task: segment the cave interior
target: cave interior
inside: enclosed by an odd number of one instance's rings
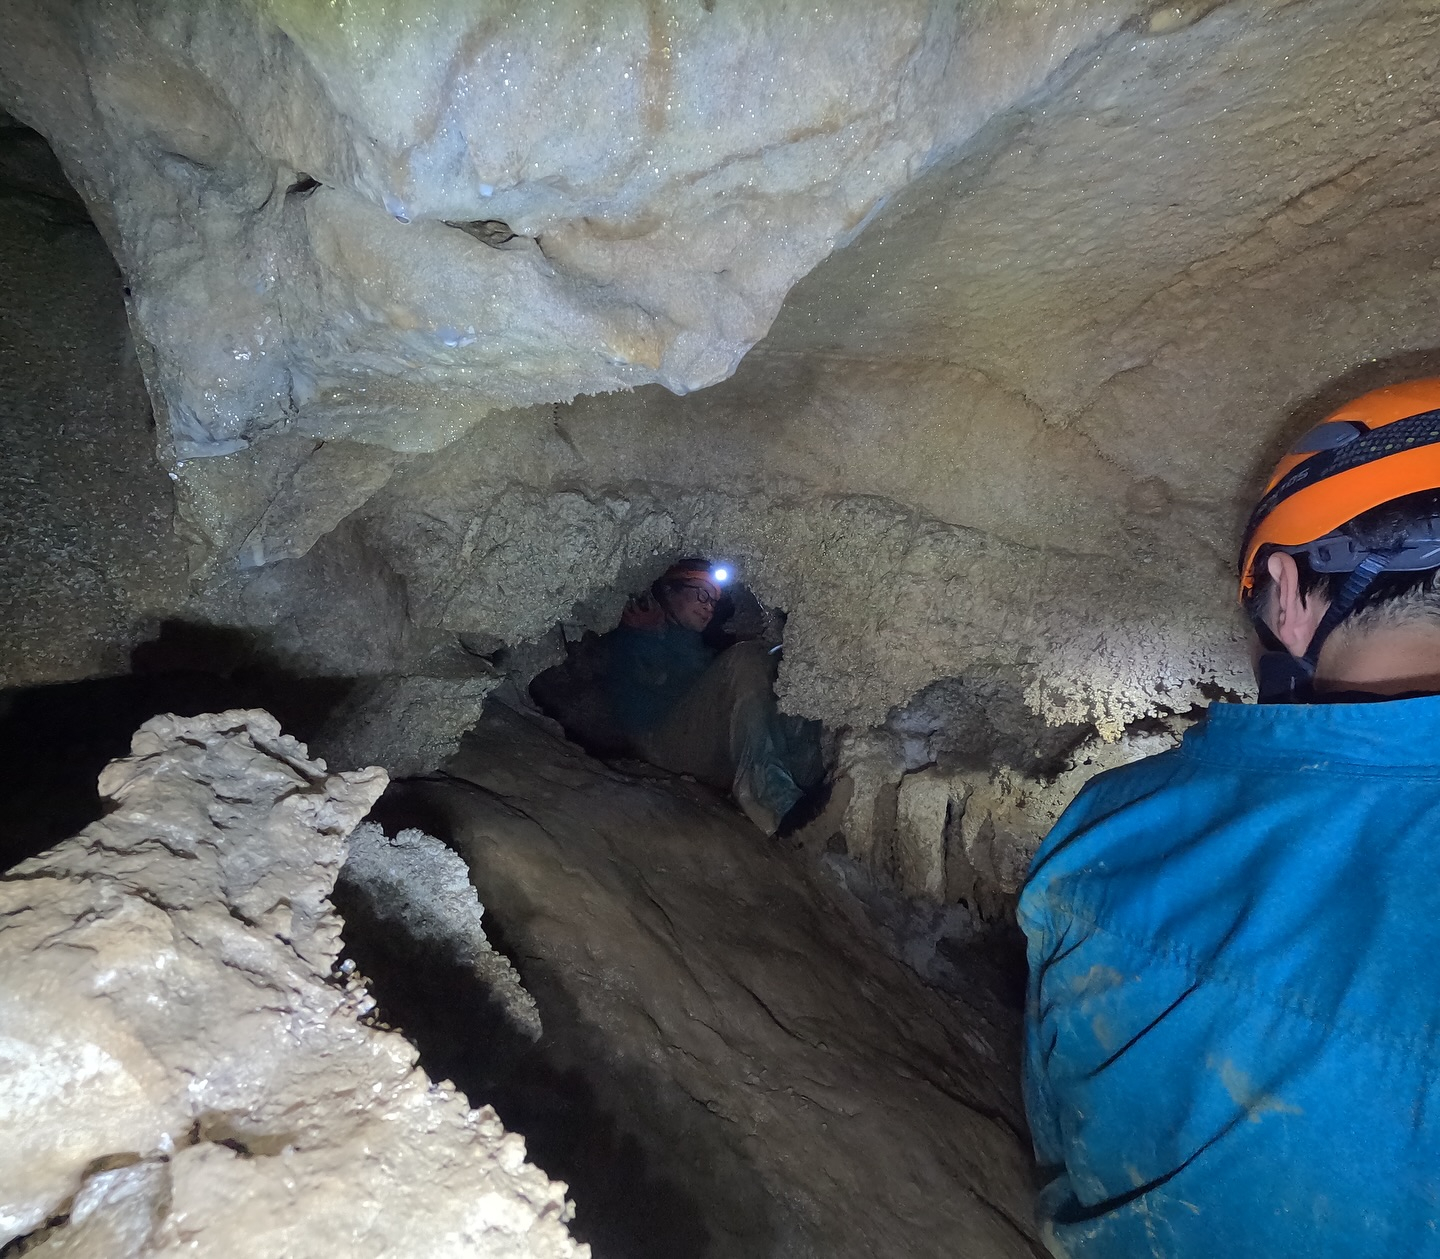
[[[1014,903],[1037,843],[1090,776],[1173,745],[1211,702],[1253,696],[1246,632],[1233,604],[1233,552],[1247,502],[1286,441],[1359,389],[1440,369],[1439,12],[1417,0],[1079,0],[951,6],[901,0],[829,13],[760,0],[657,6],[329,5],[78,1],[0,16],[0,591],[1,890],[46,930],[0,932],[4,974],[52,976],[1,995],[41,1099],[0,1110],[39,1135],[0,1161],[1,1255],[213,1255],[1040,1256],[1019,1071],[1026,963]],[[779,648],[778,705],[820,730],[833,807],[795,840],[767,839],[716,789],[636,761],[597,713],[598,646],[633,596],[685,554],[721,558],[740,575],[716,617],[716,643],[765,636]],[[240,928],[290,951],[247,990],[204,976]],[[124,990],[64,962],[52,941],[100,921],[113,933],[81,946]],[[279,1047],[311,1016],[339,1038],[313,1062]],[[213,889],[185,865],[197,843],[219,863]]]

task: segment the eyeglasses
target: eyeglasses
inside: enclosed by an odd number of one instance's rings
[[[688,583],[681,587],[696,602],[704,606],[714,606],[718,601],[718,596],[707,586]]]

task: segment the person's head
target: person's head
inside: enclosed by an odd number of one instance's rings
[[[1340,409],[1296,444],[1279,464],[1247,528],[1241,559],[1241,600],[1268,652],[1260,660],[1262,699],[1301,697],[1312,679],[1316,687],[1397,693],[1409,690],[1440,690],[1440,404],[1440,379],[1425,379],[1374,391]]]
[[[702,632],[709,626],[722,593],[721,586],[709,561],[698,557],[689,557],[674,564],[653,586],[653,593],[671,620],[686,629]]]

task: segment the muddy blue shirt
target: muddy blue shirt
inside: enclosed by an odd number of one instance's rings
[[[622,731],[634,737],[657,727],[674,708],[718,654],[704,643],[701,633],[667,622],[662,628],[654,630],[621,626],[609,636],[606,686],[611,709]]]
[[[1099,776],[1089,783],[1039,848],[1018,911],[1029,942],[1030,981],[1026,1036],[1026,1100],[1043,1177],[1041,1212],[1052,1249],[1079,1259],[1237,1259],[1247,1256],[1353,1259],[1440,1256],[1440,697],[1330,705],[1216,705],[1176,750]]]

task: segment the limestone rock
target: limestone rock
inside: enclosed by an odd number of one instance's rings
[[[585,180],[550,188],[556,218],[500,214],[500,183],[477,209],[411,195],[484,176],[429,158],[475,133],[467,104],[414,142],[414,111],[448,93],[494,98],[483,122],[519,142],[547,131],[546,111],[514,115],[538,78],[427,80],[397,105],[394,91],[431,63],[377,57],[369,9],[231,8],[228,28],[215,5],[150,4],[142,15],[96,1],[7,11],[0,77],[51,134],[138,289],[134,315],[166,445],[185,406],[218,408],[191,437],[229,455],[173,461],[179,514],[202,560],[192,611],[204,623],[243,626],[293,673],[349,678],[449,676],[435,658],[457,642],[534,643],[557,627],[609,629],[624,597],[680,553],[709,550],[737,561],[760,596],[789,614],[780,690],[786,708],[845,728],[875,726],[940,680],[981,681],[1018,698],[1022,716],[1004,729],[967,707],[952,720],[978,764],[1095,728],[1104,738],[1251,684],[1231,568],[1247,501],[1277,448],[1346,395],[1396,377],[1440,371],[1440,170],[1428,70],[1440,48],[1440,16],[1420,0],[1238,0],[1153,6],[900,187],[792,289],[771,330],[727,382],[678,398],[659,386],[495,413],[461,436],[448,408],[464,397],[463,422],[531,360],[479,363],[469,386],[457,374],[482,344],[438,348],[430,326],[470,335],[444,310],[403,328],[389,307],[444,297],[471,272],[444,273],[426,242],[441,240],[511,277],[552,249],[556,275],[613,251],[603,283],[573,285],[574,300],[631,302],[645,285],[680,285],[668,239],[711,194],[749,225],[735,237],[735,269],[693,285],[702,304],[718,285],[770,283],[751,247],[807,218],[816,200],[776,201],[783,171],[813,176],[810,158],[870,124],[793,139],[724,168],[748,184],[640,185],[697,168],[693,109],[634,169],[610,179],[626,151],[600,115],[529,154],[548,172],[574,157]],[[61,547],[8,550],[33,675],[119,669],[141,613],[165,602],[145,513],[104,514],[103,424],[87,424],[85,452],[59,442],[60,388],[52,414],[3,470],[10,527],[61,531],[62,502],[115,526],[72,530]],[[675,18],[675,89],[689,91],[723,64],[699,56],[707,21],[744,34],[733,55],[761,59],[800,9],[719,5]],[[273,298],[283,310],[296,410],[262,401],[275,358],[198,360]],[[488,272],[486,295],[558,374],[598,353],[583,324],[527,324],[545,308]],[[1098,7],[965,5],[995,38],[966,44],[1001,99],[1030,23]],[[809,83],[829,83],[807,58],[852,33],[858,109],[904,6],[879,5],[796,44]],[[512,67],[539,74],[533,24],[557,17],[528,10],[452,63],[462,70],[510,50]],[[395,47],[433,53],[482,9],[437,8],[429,25],[391,4]],[[627,46],[651,39],[621,5],[586,70],[602,108]],[[740,130],[803,114],[811,98],[747,123],[750,95],[714,94],[715,162]],[[122,465],[137,487],[144,415],[127,394]],[[404,455],[367,443],[390,425],[444,451]],[[399,179],[423,213],[404,226],[382,209]],[[374,262],[365,318],[331,329]],[[102,492],[51,496],[76,460]],[[340,391],[307,393],[305,364],[326,359]],[[229,294],[275,261],[273,292]],[[938,5],[915,55],[948,38]],[[895,134],[913,117],[908,78],[896,95]],[[324,33],[333,17],[355,38],[341,48]],[[644,221],[643,207],[674,203],[675,215]],[[544,192],[527,174],[505,196]],[[33,615],[36,590],[64,611]],[[266,86],[232,100],[235,79]],[[695,234],[695,266],[715,241]],[[89,346],[82,320],[66,345]]]
[[[129,650],[161,616],[181,606],[186,594],[184,549],[174,532],[175,494],[163,468],[155,461],[148,402],[126,321],[115,263],[42,138],[0,114],[0,369],[4,422],[0,427],[0,540],[0,689],[123,671]]]
[[[262,711],[237,711],[188,719],[156,717],[136,733],[132,757],[110,764],[100,782],[112,810],[102,821],[0,878],[0,1058],[0,1244],[66,1215],[69,1222],[33,1239],[43,1253],[92,1257],[245,1254],[287,1259],[347,1255],[581,1256],[589,1252],[567,1238],[565,1190],[525,1163],[523,1142],[416,1069],[414,1051],[400,1038],[357,1021],[369,998],[335,978],[339,923],[327,900],[351,830],[386,784],[380,770],[331,775]]]
[[[316,742],[332,763],[351,765],[379,764],[397,778],[434,771],[453,753],[465,731],[477,721],[487,698],[501,681],[496,675],[467,677],[397,676],[361,679],[329,719]]]
[[[899,785],[905,773],[905,767],[896,740],[884,731],[863,730],[846,736],[841,745],[836,773],[851,784],[851,793],[842,821],[849,854],[878,872],[888,872],[891,867],[891,842],[896,822]]]
[[[960,802],[947,850],[952,869],[946,893],[952,900],[964,896],[994,915],[999,904],[1019,891],[1036,848],[1087,780],[1100,772],[1175,748],[1193,717],[1186,715],[1154,723],[1113,740],[1092,737],[1076,748],[1062,772],[1039,779],[1009,767],[954,773],[951,788]]]
[[[491,410],[660,381],[681,394],[724,378],[767,329],[788,289],[919,171],[947,155],[995,113],[1036,89],[1067,59],[1148,6],[1138,0],[1014,0],[978,7],[939,0],[901,0],[823,12],[801,3],[610,4],[599,10],[462,3],[328,6],[282,0],[177,0],[137,7],[90,1],[10,8],[0,26],[0,100],[51,139],[102,218],[134,292],[131,308],[169,448],[181,459],[235,451],[275,425],[413,450],[436,449]]]
[[[902,778],[897,795],[896,836],[895,842],[898,885],[907,895],[939,902],[946,898],[946,842],[947,828],[956,804],[956,794],[950,777],[933,769]],[[963,794],[958,803],[963,808]]]
[[[539,1040],[543,1028],[534,999],[525,991],[510,961],[491,947],[482,924],[483,910],[463,859],[439,840],[415,828],[404,829],[391,838],[375,823],[366,822],[351,833],[348,858],[339,875],[335,895],[351,931],[358,928],[385,945],[391,958],[403,957],[415,969],[462,968],[471,973],[514,1030],[531,1041]]]
[[[163,1158],[133,1161],[117,1168],[97,1170],[88,1176],[73,1202],[65,1225],[54,1228],[28,1246],[24,1253],[54,1259],[136,1259],[154,1252],[153,1245],[170,1205],[173,1183],[169,1161]]]
[[[393,462],[351,442],[320,443],[297,465],[285,484],[268,503],[264,513],[241,545],[241,563],[253,566],[305,555],[318,539],[331,531],[350,513],[365,503],[390,477]]]

